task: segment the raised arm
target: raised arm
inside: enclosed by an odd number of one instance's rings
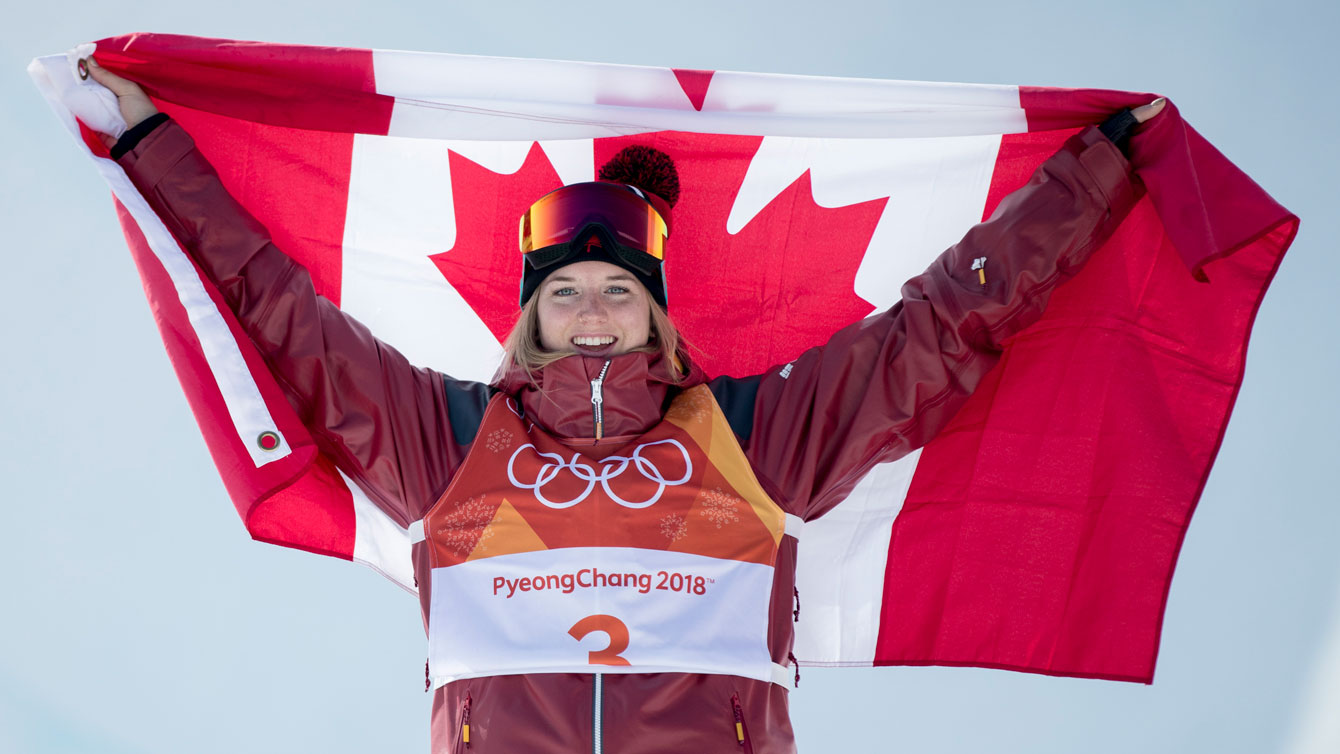
[[[1004,340],[1037,320],[1056,286],[1075,274],[1131,210],[1140,192],[1122,152],[1097,128],[1089,128],[1072,138],[1037,170],[1027,185],[1007,197],[989,220],[977,226],[902,289],[902,300],[891,309],[842,329],[825,345],[808,350],[790,364],[753,378],[716,380],[712,386],[738,428],[750,427],[741,441],[761,480],[782,506],[806,519],[814,519],[842,500],[874,464],[895,459],[925,444],[948,423],[1001,355]],[[1158,113],[1162,100],[1133,112],[1137,122]],[[974,262],[985,257],[985,285]]]
[[[307,270],[274,246],[266,229],[226,192],[216,173],[184,130],[160,114],[138,86],[93,64],[90,75],[116,93],[130,130],[119,140],[105,139],[132,181],[221,294],[278,379],[290,401],[321,447],[383,510],[404,525],[420,517],[446,486],[451,471],[460,465],[465,448],[451,432],[449,406],[486,398],[486,387],[473,383],[458,383],[432,371],[411,366],[401,354],[372,336],[365,327],[316,294]]]

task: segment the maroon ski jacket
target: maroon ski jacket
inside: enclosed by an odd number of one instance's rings
[[[840,330],[826,343],[756,377],[709,379],[694,367],[677,386],[660,379],[654,356],[638,353],[615,357],[603,382],[605,435],[637,435],[657,423],[674,392],[706,381],[726,415],[761,485],[784,510],[809,521],[836,505],[874,464],[895,459],[926,443],[945,425],[999,358],[1004,340],[1036,320],[1054,288],[1077,271],[1123,219],[1141,192],[1121,152],[1092,127],[1069,140],[1021,189],[1005,199],[995,213],[903,287],[900,304]],[[225,298],[321,447],[368,496],[403,527],[419,519],[437,501],[470,450],[485,404],[498,390],[516,396],[535,425],[558,437],[591,436],[590,382],[605,361],[573,355],[544,368],[535,383],[509,377],[494,386],[464,382],[416,366],[314,291],[307,271],[274,246],[265,228],[230,197],[187,133],[170,120],[154,129],[118,159],[132,180]],[[787,690],[778,684],[723,675],[669,674],[528,674],[460,680],[435,690],[431,727],[433,751],[520,752],[793,752]],[[772,594],[769,648],[775,663],[790,663],[796,539],[782,541]],[[421,543],[414,555],[426,621],[428,562]],[[982,286],[972,261],[986,256],[990,272]],[[469,746],[462,738],[463,723],[471,725]]]

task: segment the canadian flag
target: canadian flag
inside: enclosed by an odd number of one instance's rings
[[[101,65],[142,83],[161,108],[186,127],[232,192],[311,273],[318,290],[417,363],[462,379],[489,380],[516,312],[516,221],[525,205],[553,187],[593,179],[595,167],[628,143],[651,144],[676,156],[683,187],[666,264],[670,311],[709,374],[748,375],[781,365],[841,327],[896,302],[899,286],[985,217],[1072,133],[1153,96],[1109,91],[820,78],[268,44],[161,35],[129,35],[95,43]],[[795,653],[803,665],[968,665],[1145,682],[1152,679],[1164,606],[1179,547],[1219,446],[1241,381],[1252,318],[1299,223],[1168,107],[1132,144],[1132,159],[1148,192],[1112,240],[1053,299],[1043,319],[1011,341],[1003,359],[947,429],[921,451],[873,470],[841,505],[803,531],[798,582],[803,601]],[[228,309],[91,132],[96,86],[79,78],[75,54],[35,59],[29,72],[109,185],[167,348],[222,478],[250,534],[258,539],[365,563],[412,590],[407,523],[391,520],[319,452]]]

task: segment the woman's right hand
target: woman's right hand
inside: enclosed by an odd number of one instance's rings
[[[1166,103],[1166,99],[1161,96],[1148,104],[1134,108],[1132,114],[1138,123],[1143,123],[1151,119],[1162,111]]]
[[[117,98],[121,114],[129,129],[133,127],[159,111],[141,87],[137,84],[102,68],[93,58],[85,58],[90,77],[111,91]],[[116,139],[103,133],[102,140],[110,147],[116,143]]]

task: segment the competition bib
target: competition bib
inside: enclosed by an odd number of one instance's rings
[[[429,667],[437,685],[466,677],[537,672],[713,672],[771,681],[774,672],[766,641],[774,563],[787,516],[760,488],[725,418],[705,385],[680,393],[659,425],[626,442],[594,445],[588,440],[565,443],[544,433],[519,416],[512,399],[498,395],[487,408],[467,461],[423,521],[432,572]]]

